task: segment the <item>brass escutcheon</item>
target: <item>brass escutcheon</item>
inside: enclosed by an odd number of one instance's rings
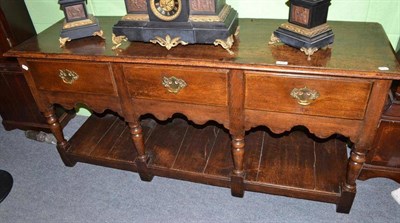
[[[306,106],[309,105],[321,95],[315,90],[312,90],[306,87],[298,89],[296,88],[295,88],[291,91],[290,95],[294,98],[297,99],[298,104]]]
[[[79,76],[76,72],[68,70],[69,69],[65,69],[61,70],[58,71],[60,71],[59,76],[63,81],[64,83],[69,84],[73,84],[77,79],[78,81]]]
[[[187,86],[186,82],[184,80],[174,77],[175,76],[169,77],[165,77],[165,75],[162,79],[162,85],[170,92],[176,94],[180,92],[180,90],[181,90]]]

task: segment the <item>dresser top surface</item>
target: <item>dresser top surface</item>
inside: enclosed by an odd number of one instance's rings
[[[235,54],[231,55],[220,46],[208,45],[196,45],[178,46],[168,51],[163,47],[151,43],[131,42],[124,42],[118,50],[111,50],[113,44],[111,39],[112,27],[121,17],[98,17],[99,23],[104,33],[105,41],[99,37],[89,37],[68,42],[64,48],[59,47],[59,37],[62,25],[62,20],[36,36],[9,51],[6,56],[33,58],[64,59],[72,59],[94,61],[121,62],[130,62],[160,64],[183,65],[241,69],[318,74],[324,74],[343,76],[350,76],[370,78],[400,79],[400,66],[397,61],[388,39],[381,25],[377,23],[328,21],[335,35],[335,39],[331,49],[319,50],[311,56],[311,60],[307,61],[307,56],[299,50],[283,44],[267,45],[272,34],[285,20],[255,19],[239,19],[240,33],[232,49]],[[277,65],[277,61],[287,62],[287,65]]]

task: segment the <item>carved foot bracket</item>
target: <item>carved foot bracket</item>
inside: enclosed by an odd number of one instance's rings
[[[67,155],[66,153],[69,147],[69,143],[67,141],[64,137],[61,126],[55,114],[53,107],[50,107],[48,110],[43,113],[48,123],[53,134],[57,141],[57,149],[59,153],[61,158],[65,165],[71,167],[75,165],[76,161],[71,160]]]
[[[217,39],[214,41],[214,45],[216,46],[221,45],[230,55],[234,55],[234,53],[231,49],[234,43],[234,39],[233,35],[232,35],[227,38],[228,39],[223,40],[221,39]]]
[[[332,49],[332,45],[334,44],[330,44],[321,48],[323,50]]]
[[[281,42],[281,40],[277,37],[276,37],[274,33],[272,33],[270,39],[271,40],[267,43],[270,45],[276,44]]]
[[[68,37],[63,37],[65,38],[60,37],[59,40],[60,44],[60,48],[63,48],[66,44],[68,42],[72,40],[72,39]]]
[[[112,50],[115,50],[119,48],[122,44],[122,42],[126,42],[128,40],[126,36],[116,36],[113,32],[112,37],[112,41],[114,45],[112,48]]]
[[[97,36],[103,39],[107,39],[103,36],[104,34],[103,30],[98,30],[100,31],[97,31],[92,34],[93,36]]]
[[[308,62],[309,61],[311,60],[311,56],[317,51],[318,51],[318,48],[314,47],[310,48],[308,48],[303,47],[299,50],[305,53],[305,55],[309,56],[307,58]]]
[[[234,36],[237,38],[239,38],[240,30],[240,26],[238,26],[235,31]]]
[[[232,196],[239,197],[243,197],[244,195],[244,180],[245,174],[243,160],[244,162],[244,137],[233,137],[232,144],[232,152],[234,164],[234,169],[231,174],[231,192]]]
[[[149,169],[148,166],[149,157],[148,156],[145,152],[145,148],[143,138],[142,129],[139,123],[139,122],[135,123],[129,123],[132,139],[136,148],[138,155],[138,156],[135,162],[136,162],[138,172],[141,179],[141,180],[150,182],[153,178],[153,175]]]
[[[188,43],[182,40],[181,41],[181,37],[170,38],[172,37],[170,35],[166,35],[165,39],[161,37],[158,36],[154,37],[156,39],[150,40],[151,43],[158,44],[164,47],[168,50],[172,49],[174,47],[178,46],[179,44],[184,45],[188,45]]]

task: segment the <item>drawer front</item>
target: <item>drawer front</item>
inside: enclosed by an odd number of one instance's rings
[[[309,76],[281,75],[266,73],[260,73],[252,72],[246,74],[246,84],[245,109],[263,110],[277,112],[323,116],[352,119],[363,119],[368,101],[373,82],[372,81],[354,80],[343,78],[329,78]],[[314,100],[309,100],[310,104],[306,106],[303,100],[301,101],[295,98],[300,93],[294,89],[305,89],[314,90],[311,95],[317,98]]]
[[[117,96],[117,92],[112,74],[110,65],[106,63],[78,62],[45,61],[38,61],[28,61],[28,66],[37,88],[40,90],[60,92],[86,93]]]
[[[194,104],[212,105],[227,106],[227,70],[213,69],[207,69],[180,67],[164,66],[159,67],[142,65],[124,65],[124,72],[128,87],[131,97],[145,99],[160,100],[178,102],[182,102]]]

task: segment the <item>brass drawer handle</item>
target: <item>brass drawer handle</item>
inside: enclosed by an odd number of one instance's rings
[[[306,87],[298,89],[296,88],[295,88],[291,91],[290,95],[294,98],[297,99],[298,104],[303,105],[309,105],[321,95],[315,90],[310,89]]]
[[[180,92],[180,90],[181,90],[187,86],[186,82],[182,79],[177,78],[173,76],[171,77],[165,77],[165,75],[162,79],[162,85],[170,92],[176,94]]]
[[[65,69],[61,70],[58,71],[60,71],[59,76],[63,81],[64,83],[69,84],[73,84],[77,79],[78,81],[79,76],[76,72],[68,70],[69,69]]]

